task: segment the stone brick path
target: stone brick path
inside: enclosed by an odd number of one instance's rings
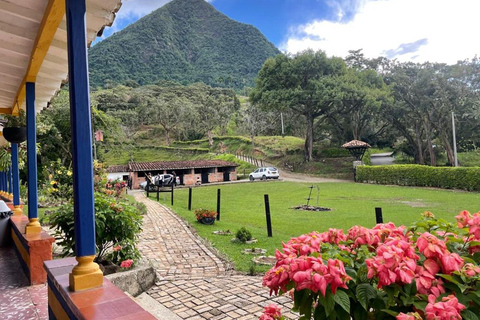
[[[196,234],[191,232],[182,219],[160,204],[147,198],[141,193],[135,193],[136,200],[142,202],[147,206],[148,213],[144,217],[143,231],[139,248],[143,256],[150,260],[156,268],[159,279],[154,287],[149,290],[148,294],[181,318],[194,320],[207,319],[219,320],[248,319],[258,319],[262,313],[263,307],[273,302],[282,305],[282,311],[286,319],[297,319],[299,316],[289,311],[292,305],[291,299],[285,296],[281,297],[269,297],[269,289],[262,287],[262,277],[254,276],[235,275],[226,266],[202,241]]]
[[[14,251],[13,247],[0,248],[0,319],[25,320],[48,320],[47,288],[46,285],[40,285],[30,286],[28,281],[22,270]]]

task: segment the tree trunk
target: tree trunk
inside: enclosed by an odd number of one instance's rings
[[[448,160],[452,167],[453,166],[455,165],[455,161],[454,154],[452,148],[452,144],[451,146],[449,138],[446,132],[443,132],[441,136],[441,139],[444,145],[445,151],[446,151]]]
[[[426,122],[427,120],[425,121],[424,122],[424,126],[427,139],[427,143],[429,152],[430,160],[430,165],[432,166],[436,166],[436,157],[434,152],[433,145],[431,137],[431,131],[432,131],[430,127]]]
[[[418,125],[415,126],[415,130],[416,146],[415,144],[416,156],[417,154],[416,160],[417,164],[425,164],[425,160],[423,150],[423,144],[421,135],[421,131],[418,127]]]
[[[165,130],[165,134],[167,146],[170,146],[171,145],[170,136],[169,137],[170,131],[166,129]]]
[[[307,128],[307,132],[305,144],[305,161],[309,162],[313,160],[313,127],[314,119],[313,115],[309,114],[307,116],[306,114],[307,120],[307,124],[308,124]]]
[[[211,147],[213,146],[213,134],[211,129],[210,128],[207,132],[208,140],[210,148]]]

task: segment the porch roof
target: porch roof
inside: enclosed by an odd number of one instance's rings
[[[229,167],[237,167],[238,164],[231,162],[220,160],[197,160],[193,161],[170,161],[148,162],[130,162],[128,166],[129,166],[129,170],[134,172],[139,171],[146,171],[169,170],[194,169],[201,168]]]
[[[25,109],[25,82],[36,82],[36,106],[37,112],[45,108],[53,97],[67,80],[68,72],[66,20],[65,15],[65,0],[0,0],[0,114],[18,113],[19,108]],[[87,41],[89,45],[102,32],[104,27],[112,24],[116,13],[121,5],[121,0],[86,0],[87,10],[86,18],[87,26]]]

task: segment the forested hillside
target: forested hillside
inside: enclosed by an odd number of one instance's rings
[[[174,0],[119,32],[92,47],[89,52],[90,74],[90,83],[92,87],[108,87],[115,84],[137,84],[142,85],[155,83],[159,80],[170,80],[185,84],[201,82],[214,86],[240,89],[254,84],[254,79],[266,59],[279,53],[278,49],[263,36],[255,27],[234,21],[222,14],[204,0]]]

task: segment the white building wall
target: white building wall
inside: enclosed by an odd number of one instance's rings
[[[128,176],[129,174],[129,172],[117,172],[113,173],[108,173],[107,175],[107,179],[110,180],[114,180],[118,179],[123,180],[123,176]]]

